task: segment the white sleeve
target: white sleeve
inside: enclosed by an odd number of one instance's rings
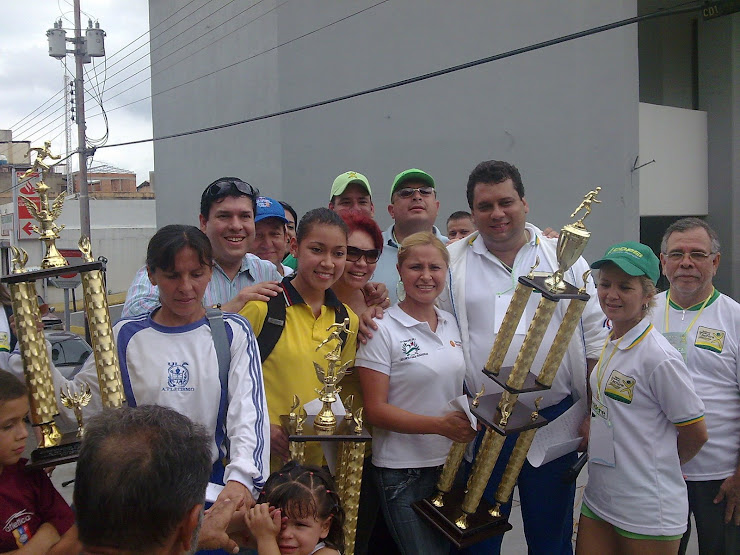
[[[704,415],[704,404],[695,391],[693,381],[687,368],[681,359],[677,356],[671,356],[667,353],[651,373],[649,381],[651,391],[657,400],[666,417],[674,424],[678,426],[696,421]]]
[[[604,325],[605,317],[602,311],[598,300],[597,293],[593,276],[589,275],[586,285],[586,291],[590,296],[581,319],[583,327],[585,349],[586,359],[598,360],[602,348],[606,339],[608,331]],[[583,283],[582,276],[589,268],[588,263],[582,258],[579,259],[572,269],[576,274],[577,283],[575,285],[580,287]]]
[[[355,360],[355,366],[365,367],[390,376],[392,360],[392,355],[390,338],[387,327],[382,320],[378,322],[378,329],[373,333],[373,337],[364,344],[359,344]]]
[[[228,383],[227,435],[230,441],[230,462],[225,469],[224,482],[231,480],[239,482],[248,488],[255,500],[269,473],[269,463],[270,447],[269,418],[267,410],[259,351],[254,334],[246,319],[238,315],[228,313],[224,319],[233,332],[231,344],[231,362]]]
[[[0,369],[5,370],[9,370],[10,347],[11,339],[10,328],[7,316],[4,307],[0,306]]]

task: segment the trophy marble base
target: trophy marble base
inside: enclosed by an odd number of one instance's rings
[[[478,509],[474,514],[468,515],[468,526],[464,531],[454,524],[455,520],[462,514],[461,506],[465,491],[456,489],[445,495],[443,507],[437,507],[429,500],[432,498],[423,499],[412,504],[413,509],[423,517],[431,525],[438,530],[452,543],[459,549],[464,548],[494,536],[503,534],[512,528],[506,517],[493,517],[487,512],[493,507],[483,499],[480,503]]]
[[[537,375],[531,372],[529,372],[522,387],[518,389],[513,388],[507,385],[508,378],[514,368],[513,366],[501,367],[498,375],[484,368],[482,372],[497,383],[502,387],[511,393],[517,394],[537,391],[541,391],[550,389],[550,386],[545,386],[537,382]]]
[[[77,431],[72,431],[62,435],[62,439],[59,445],[50,447],[38,448],[32,451],[30,462],[27,466],[31,468],[43,468],[51,466],[55,466],[76,461],[78,457],[79,450],[81,445],[81,438],[77,436]]]
[[[343,441],[362,442],[368,442],[372,440],[370,433],[363,427],[362,432],[357,434],[354,430],[355,424],[352,420],[348,420],[341,416],[337,416],[337,423],[333,431],[317,430],[314,426],[315,416],[309,416],[303,424],[303,430],[300,435],[295,433],[295,423],[290,421],[290,418],[286,415],[280,415],[280,421],[282,426],[288,431],[289,437],[289,441],[294,442],[322,441],[339,442]]]
[[[549,421],[538,414],[536,420],[531,418],[534,409],[525,405],[517,400],[505,426],[500,426],[501,412],[497,409],[503,393],[498,393],[480,397],[478,407],[471,407],[471,411],[478,419],[482,423],[489,428],[493,428],[499,434],[506,436],[521,432],[530,429],[545,426]]]

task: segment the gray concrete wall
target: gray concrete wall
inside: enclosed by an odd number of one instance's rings
[[[638,91],[637,28],[630,26],[408,86],[251,125],[155,143],[158,225],[194,219],[201,186],[219,175],[233,173],[294,204],[299,212],[327,203],[330,183],[338,173],[351,169],[367,174],[373,187],[377,218],[384,228],[391,222],[385,209],[392,176],[413,165],[425,169],[437,178],[442,206],[437,224],[442,225],[451,211],[467,208],[464,187],[469,171],[482,159],[505,159],[521,167],[533,223],[560,227],[586,191],[602,185],[602,201],[590,222],[594,235],[586,255],[596,257],[612,242],[639,237],[637,176],[629,171],[638,151]],[[368,1],[306,0],[287,4],[167,72],[157,73],[159,37],[152,40],[153,92],[161,91],[273,45],[284,43],[324,26],[321,30],[208,78],[153,98],[154,136],[231,121],[355,92],[634,16],[636,0],[545,2],[534,0],[453,3],[440,0],[414,0],[386,3],[332,25],[326,26],[375,3]],[[187,2],[150,0],[150,23],[156,36],[156,25]],[[244,8],[228,6],[232,16]]]
[[[700,78],[699,98],[700,108],[708,112],[709,158],[709,222],[719,233],[722,243],[722,259],[715,283],[718,288],[736,299],[740,298],[740,224],[740,155],[740,99],[737,94],[740,89],[740,14],[736,14],[704,22],[699,28],[699,56]]]

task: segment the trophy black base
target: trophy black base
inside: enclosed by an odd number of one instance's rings
[[[487,512],[493,507],[482,499],[476,512],[467,517],[467,529],[461,529],[455,524],[455,520],[462,514],[461,506],[464,495],[464,490],[454,490],[444,496],[444,507],[437,507],[428,499],[423,499],[412,504],[413,509],[432,526],[439,531],[453,544],[459,549],[475,544],[494,536],[503,534],[512,528],[505,517],[493,517]]]
[[[81,445],[81,438],[77,436],[77,431],[72,431],[62,435],[62,439],[59,445],[48,447],[40,447],[32,451],[30,462],[27,466],[31,468],[42,468],[51,466],[55,466],[76,461],[78,457],[79,450]]]
[[[346,419],[342,416],[337,416],[337,421],[334,430],[322,430],[314,427],[315,416],[309,416],[303,424],[303,430],[300,435],[295,433],[295,423],[291,421],[288,415],[280,415],[280,421],[282,426],[288,431],[289,441],[296,442],[321,441],[339,441],[370,442],[372,438],[368,431],[363,427],[362,432],[358,434],[354,431],[355,425],[354,421]]]
[[[501,426],[500,422],[501,418],[501,412],[497,409],[503,393],[498,393],[480,397],[478,407],[471,407],[471,411],[478,419],[482,423],[489,428],[493,428],[499,434],[506,436],[521,432],[530,429],[545,426],[549,421],[538,414],[534,420],[531,416],[535,409],[529,407],[518,401],[514,405],[511,413],[505,426]]]
[[[516,389],[508,386],[507,381],[514,367],[513,366],[501,367],[499,374],[495,374],[484,368],[482,372],[502,387],[511,393],[516,394],[538,391],[549,390],[551,386],[544,386],[536,381],[537,375],[531,372],[528,373],[522,388]]]
[[[521,283],[530,287],[542,294],[542,296],[552,301],[569,300],[578,299],[576,300],[588,301],[590,297],[588,294],[581,292],[578,288],[567,282],[563,282],[563,291],[551,291],[544,281],[550,276],[538,276],[531,278],[525,276],[521,276],[518,281]]]

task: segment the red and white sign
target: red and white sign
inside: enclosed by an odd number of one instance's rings
[[[18,197],[18,239],[35,239],[39,236],[32,230],[32,225],[37,225],[36,219],[32,217],[31,213],[26,206],[22,198]],[[39,179],[39,173],[34,173],[29,181],[22,184],[19,189],[19,194],[24,195],[35,203],[38,208],[40,200],[35,188],[35,184]],[[17,172],[17,176],[19,181],[23,172]]]

